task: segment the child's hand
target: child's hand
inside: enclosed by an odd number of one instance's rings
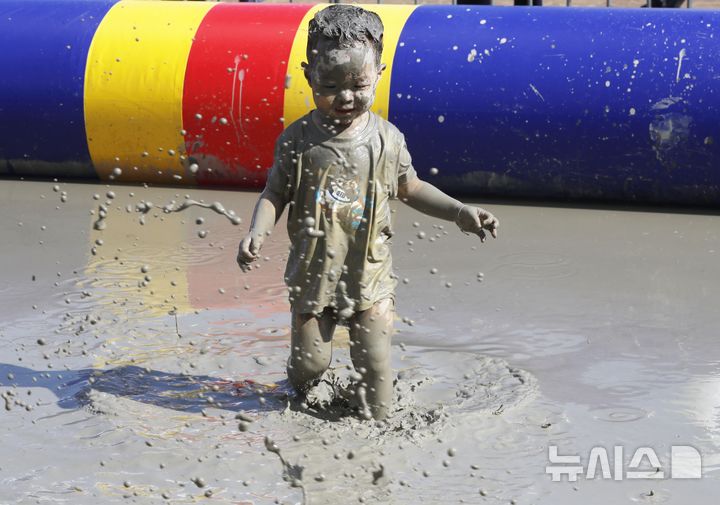
[[[238,264],[244,273],[250,271],[252,262],[258,259],[260,249],[262,245],[264,238],[262,234],[259,234],[251,230],[249,234],[242,239],[239,245],[239,250],[237,258]]]
[[[497,238],[497,230],[499,226],[499,221],[494,215],[482,208],[464,205],[459,212],[455,220],[460,230],[466,233],[472,233],[477,234],[483,243],[485,241],[486,235],[485,230],[489,231],[493,238]]]

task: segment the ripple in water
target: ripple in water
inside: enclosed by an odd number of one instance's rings
[[[603,406],[601,407],[597,407],[590,410],[594,419],[602,421],[618,423],[631,422],[637,421],[648,417],[649,413],[643,409],[634,407],[616,406]]]
[[[532,252],[520,252],[501,256],[497,259],[502,263],[491,270],[499,276],[515,279],[524,280],[546,280],[566,278],[577,274],[577,269],[568,258],[562,255],[554,253]]]

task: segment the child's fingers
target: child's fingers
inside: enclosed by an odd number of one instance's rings
[[[482,223],[483,228],[489,231],[494,238],[497,238],[497,228],[499,227],[499,223],[498,219],[491,214],[487,213]]]
[[[248,258],[241,254],[239,254],[237,258],[237,262],[239,266],[243,272],[247,272],[250,268],[250,264],[253,260],[250,258]]]
[[[249,253],[254,257],[256,257],[259,252],[260,248],[260,245],[257,240],[251,240],[249,247]]]
[[[249,263],[253,262],[257,257],[257,253],[258,249],[257,246],[253,246],[253,240],[249,237],[245,237],[240,243],[238,252],[237,261],[241,269],[246,273],[250,268]],[[255,250],[253,253],[253,248]]]
[[[480,238],[481,242],[484,243],[486,239],[486,235],[485,231],[481,229],[477,234]]]
[[[238,261],[243,260],[247,257],[249,257],[250,256],[249,245],[247,238],[245,238],[240,242],[239,246],[238,257]]]
[[[499,224],[498,220],[494,217],[488,224],[488,225],[484,227],[489,231],[493,238],[497,238],[497,231]]]
[[[249,272],[252,268],[252,263],[254,260],[254,258],[246,259],[246,258],[239,255],[238,258],[238,264],[241,270],[245,273]]]

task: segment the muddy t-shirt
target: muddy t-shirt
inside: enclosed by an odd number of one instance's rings
[[[334,138],[318,127],[308,114],[288,127],[277,141],[274,164],[268,174],[267,187],[284,197],[289,204],[287,229],[291,244],[285,275],[294,312],[301,313],[318,313],[329,306],[344,314],[368,309],[376,302],[393,295],[396,284],[392,269],[389,241],[392,235],[389,200],[397,197],[398,185],[416,177],[403,136],[393,125],[371,112],[368,123],[361,133],[350,138]]]

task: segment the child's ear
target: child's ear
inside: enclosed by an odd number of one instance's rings
[[[308,83],[308,85],[312,86],[311,81],[311,73],[309,65],[307,62],[301,62],[301,66],[303,69],[304,75]]]
[[[377,73],[378,79],[379,79],[386,68],[386,64],[382,63],[381,63],[378,68],[378,72]]]

